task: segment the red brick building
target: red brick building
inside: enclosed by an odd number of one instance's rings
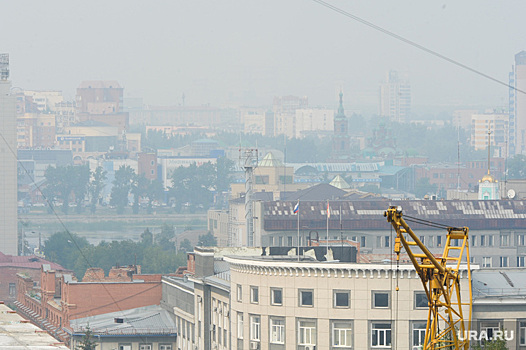
[[[48,265],[53,269],[60,272],[71,272],[58,264],[50,262],[40,257],[34,255],[30,256],[16,256],[6,255],[0,252],[0,301],[4,301],[7,304],[12,304],[16,301],[17,291],[17,274],[22,274],[31,278],[38,284],[40,280],[41,269],[44,264]]]
[[[160,304],[161,294],[161,275],[140,275],[140,269],[134,266],[121,268],[112,268],[108,276],[104,276],[103,270],[97,268],[89,269],[81,283],[70,274],[59,273],[48,266],[43,266],[40,278],[40,287],[36,287],[34,281],[31,277],[19,274],[17,285],[17,305],[19,311],[34,322],[62,340],[68,342],[67,333],[62,329],[69,326],[69,321],[75,319],[145,306]]]

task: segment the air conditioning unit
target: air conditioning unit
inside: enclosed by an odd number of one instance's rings
[[[250,350],[259,350],[260,346],[260,343],[256,341],[251,341],[250,344]]]
[[[315,350],[315,345],[306,345],[304,349],[305,350]]]

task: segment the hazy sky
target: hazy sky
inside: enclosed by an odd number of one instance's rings
[[[187,106],[208,103],[219,106],[244,104],[269,105],[275,95],[307,95],[311,105],[335,106],[339,89],[343,88],[347,107],[377,104],[379,84],[390,69],[406,72],[411,81],[414,105],[464,105],[468,104],[507,105],[507,88],[468,72],[364,26],[309,0],[136,1],[132,0],[75,1],[67,0],[11,1],[1,2],[0,51],[10,53],[12,85],[23,88],[62,90],[66,96],[72,97],[81,80],[118,80],[125,89],[125,97],[143,97],[145,103],[171,105],[180,104],[184,92]],[[356,1],[326,0],[334,5],[425,46],[506,82],[516,53],[526,48],[526,1],[467,0],[463,1],[380,0]]]

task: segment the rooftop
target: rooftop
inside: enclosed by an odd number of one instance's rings
[[[0,304],[0,350],[40,350],[44,349],[49,350],[67,350],[68,348],[64,344],[59,342],[45,331],[30,323],[4,304]]]
[[[176,326],[168,311],[167,311],[156,305],[149,306],[109,313],[77,319],[70,321],[70,328],[75,333],[84,333],[88,324],[94,334],[99,335],[158,335],[172,335],[176,334]]]

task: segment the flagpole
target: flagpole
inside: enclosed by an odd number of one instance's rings
[[[329,200],[327,200],[327,225],[326,238],[326,242],[327,258],[328,260],[329,242],[329,223],[330,211],[330,207]]]
[[[300,216],[299,199],[297,205],[298,206],[297,219],[297,258],[299,262],[300,260]]]

